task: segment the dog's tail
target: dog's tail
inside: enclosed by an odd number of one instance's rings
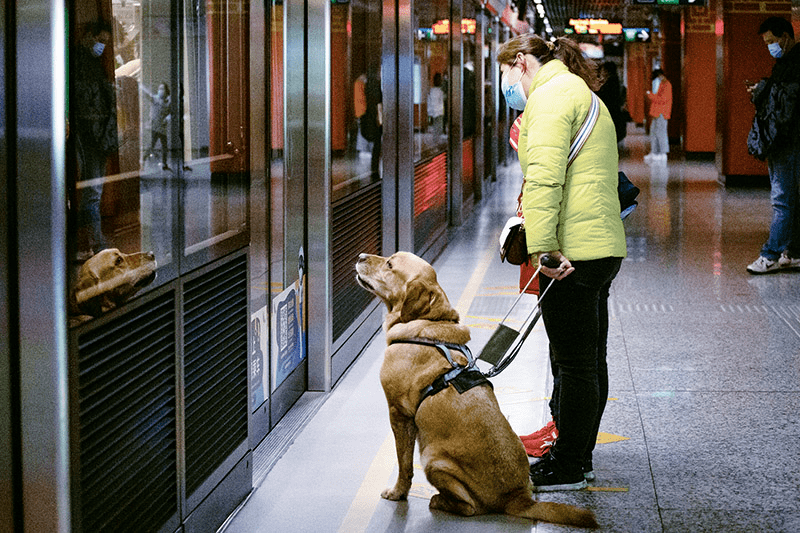
[[[593,512],[589,510],[579,508],[571,505],[549,502],[539,502],[531,501],[526,507],[514,509],[513,505],[506,509],[506,513],[516,516],[554,523],[593,529],[599,527]]]

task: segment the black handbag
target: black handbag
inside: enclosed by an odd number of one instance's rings
[[[518,218],[518,222],[512,223],[512,217],[507,224],[508,233],[502,243],[500,252],[501,260],[513,265],[521,265],[528,260],[528,255],[524,224],[521,218],[513,217]],[[512,225],[508,226],[509,222]]]
[[[633,184],[622,171],[618,171],[618,193],[620,204],[621,218],[624,219],[635,209],[638,204],[636,198],[641,190]]]

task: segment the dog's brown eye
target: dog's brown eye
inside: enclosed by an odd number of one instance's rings
[[[118,266],[122,264],[123,262],[123,258],[120,256],[118,256],[115,261],[115,264]]]

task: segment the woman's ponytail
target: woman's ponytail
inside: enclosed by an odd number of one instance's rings
[[[564,63],[572,73],[582,78],[592,91],[599,89],[600,85],[597,73],[595,62],[584,57],[579,47],[575,41],[563,36],[556,39],[554,44],[553,55]]]

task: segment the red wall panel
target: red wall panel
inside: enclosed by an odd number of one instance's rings
[[[687,32],[685,36],[684,68],[685,92],[685,132],[684,147],[687,152],[714,152],[716,148],[716,35],[712,32]]]
[[[746,88],[745,80],[756,81],[763,77],[769,76],[774,61],[769,54],[761,36],[757,34],[758,26],[768,15],[757,13],[732,13],[725,11],[724,18],[724,43],[725,53],[723,86],[725,87],[722,104],[722,132],[724,140],[722,150],[722,175],[767,175],[766,164],[749,155],[747,149],[747,136],[753,120],[755,110]]]

